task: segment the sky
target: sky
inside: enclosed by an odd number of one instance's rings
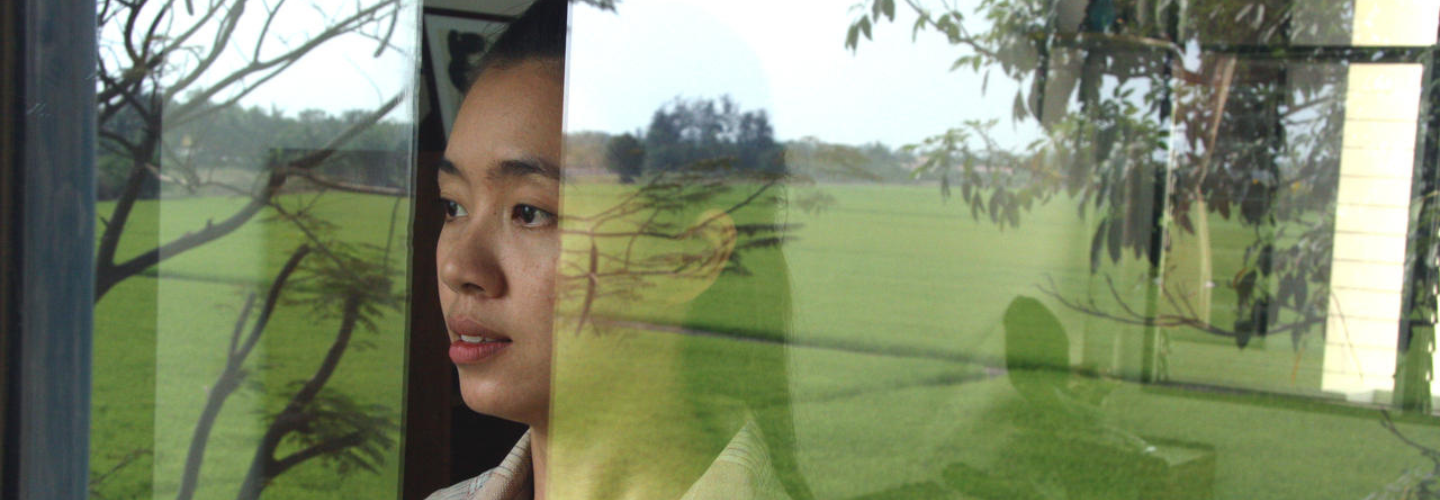
[[[397,119],[410,114],[412,82],[418,71],[418,11],[411,5],[401,9],[390,44],[377,54],[380,42],[362,35],[383,33],[390,25],[374,24],[357,33],[343,35],[317,47],[273,79],[262,83],[255,77],[233,88],[253,86],[253,90],[240,101],[242,105],[276,109],[293,116],[306,109],[318,109],[334,113],[355,109],[374,108],[398,94],[408,99],[390,118]],[[371,1],[316,0],[284,2],[259,51],[260,60],[266,60],[300,45],[326,26],[329,21],[353,13],[357,4],[371,5]],[[282,4],[275,0],[253,0],[247,6],[227,47],[200,79],[187,90],[192,91],[207,87],[254,60],[255,46],[266,18],[266,5]],[[120,19],[104,27],[101,34],[101,60],[126,62],[119,28],[125,19]],[[203,14],[206,2],[196,1],[194,16],[179,7],[157,31],[173,36],[194,25]],[[214,45],[218,15],[187,40],[188,53],[203,54]],[[198,56],[174,57],[170,66],[160,69],[162,83],[174,82],[194,66]],[[143,29],[155,15],[161,2],[151,2],[143,12],[138,25]],[[217,99],[233,96],[233,92],[222,92]]]
[[[972,119],[1000,118],[997,139],[1008,145],[1020,145],[1037,134],[1033,125],[1012,126],[1012,106],[1017,84],[995,71],[982,93],[982,76],[970,70],[948,71],[959,51],[934,32],[925,32],[912,42],[910,27],[914,18],[901,4],[896,22],[876,25],[873,41],[863,41],[854,53],[844,47],[846,29],[857,15],[850,0],[621,0],[615,13],[582,6],[574,7],[567,74],[566,131],[642,131],[657,108],[677,98],[714,98],[729,94],[744,110],[766,109],[779,139],[788,140],[813,136],[829,142],[860,144],[878,141],[893,146],[916,142]],[[306,108],[333,112],[374,107],[397,93],[413,98],[419,51],[418,10],[409,7],[402,16],[391,48],[375,57],[376,41],[357,35],[343,36],[314,51],[299,63],[242,99],[243,105],[277,109],[293,116]],[[355,8],[353,1],[317,0],[312,4],[290,1],[271,31],[284,36],[267,44],[267,54],[301,42],[330,16]],[[262,20],[260,7],[251,7],[237,32],[236,40],[254,39]],[[238,43],[215,64],[217,68],[237,67],[248,60],[248,43]],[[417,112],[411,98],[389,118],[403,120]]]
[[[645,128],[656,108],[676,98],[712,98],[728,94],[745,109],[767,109],[779,139],[795,139],[812,136],[831,142],[858,144],[880,141],[892,146],[916,142],[972,119],[1002,119],[996,133],[1004,143],[1014,143],[1035,133],[1032,126],[1015,130],[1010,127],[1016,84],[995,71],[982,93],[982,75],[969,70],[948,71],[956,56],[963,54],[934,32],[921,33],[912,43],[911,32],[914,17],[901,6],[896,22],[876,25],[873,41],[863,41],[853,54],[844,45],[846,30],[856,15],[849,0],[623,0],[615,13],[576,7],[572,13],[567,82],[566,129],[617,132]]]

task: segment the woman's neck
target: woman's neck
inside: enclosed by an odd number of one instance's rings
[[[548,472],[547,453],[549,441],[546,426],[532,426],[530,430],[530,440],[532,467],[532,475],[535,500],[545,500],[548,482]]]
[[[669,408],[660,411],[638,412],[591,413],[576,421],[567,420],[552,433],[532,434],[532,456],[535,461],[536,499],[546,495],[556,498],[610,498],[631,500],[677,498],[682,496],[714,461],[735,430],[724,436],[714,436],[699,427],[692,412]],[[549,481],[549,465],[554,465],[558,473],[554,482]]]
[[[535,448],[537,475],[537,499],[542,490],[558,498],[670,499],[681,497],[713,462],[740,424],[725,418],[731,412],[694,399],[678,365],[682,337],[668,333],[633,331],[571,337],[556,345],[552,391],[565,397],[552,398],[540,447]],[[551,465],[558,471],[555,483],[541,478],[541,469]]]

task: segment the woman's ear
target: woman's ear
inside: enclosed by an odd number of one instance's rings
[[[710,288],[728,265],[736,247],[738,235],[735,222],[727,212],[716,209],[710,209],[697,217],[691,227],[684,232],[685,238],[695,242],[703,242],[703,245],[696,245],[695,262],[682,274],[686,277],[682,292],[670,298],[676,302],[689,302]]]

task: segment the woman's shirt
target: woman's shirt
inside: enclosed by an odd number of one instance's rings
[[[751,421],[744,425],[696,482],[680,500],[789,500],[783,486],[776,476],[758,426]],[[531,500],[533,496],[533,480],[531,473],[530,434],[526,432],[498,467],[434,493],[426,500]]]

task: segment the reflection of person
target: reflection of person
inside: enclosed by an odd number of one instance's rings
[[[765,386],[763,391],[710,382],[686,366],[708,354],[666,338],[680,350],[647,353],[631,365],[667,366],[666,372],[636,371],[630,385],[605,376],[626,374],[601,372],[582,383],[595,382],[600,398],[568,399],[570,409],[600,400],[599,411],[567,414],[565,438],[556,438],[552,377],[553,329],[561,245],[559,213],[562,102],[567,5],[565,0],[539,0],[507,29],[481,61],[479,75],[464,97],[437,178],[446,217],[436,248],[439,295],[451,342],[450,357],[457,367],[463,399],[472,410],[527,424],[531,428],[499,467],[433,494],[433,500],[533,498],[617,496],[652,498],[807,498],[809,491],[797,485],[793,454],[772,445],[773,440],[793,441],[783,369],[783,345],[744,360]],[[722,256],[704,272],[708,279],[690,280],[690,307],[705,307],[710,298],[741,290],[720,277],[736,241],[734,222],[725,211],[703,210],[704,225],[690,232],[718,246],[704,254]],[[695,400],[742,400],[739,422],[694,417],[710,410]],[[592,335],[567,342],[601,350],[631,345]],[[783,321],[754,320],[755,325],[783,336]],[[789,310],[765,315],[778,302],[771,300],[754,318],[779,317]],[[569,462],[552,467],[556,450],[562,446]],[[785,293],[789,288],[764,280],[748,281]],[[651,382],[671,389],[669,393],[645,392]],[[765,408],[749,403],[763,392]],[[595,425],[575,426],[580,419]]]
[[[487,40],[481,34],[464,32],[457,30],[448,30],[446,34],[446,43],[450,59],[447,65],[447,74],[451,83],[458,93],[463,94],[466,90],[472,73],[478,66],[487,46]]]

